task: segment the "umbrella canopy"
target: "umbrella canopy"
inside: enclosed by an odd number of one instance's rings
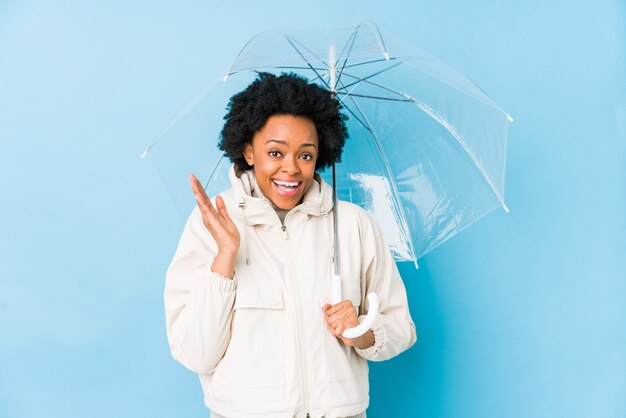
[[[156,142],[143,154],[151,156],[174,202],[185,219],[194,207],[195,201],[187,183],[188,173],[193,171],[205,185],[208,195],[215,195],[229,186],[227,172],[231,162],[216,148],[228,99],[249,85],[260,72],[280,73],[293,72],[335,92],[349,118],[347,122],[349,138],[345,145],[342,160],[336,167],[336,190],[339,198],[358,204],[373,215],[383,231],[396,260],[413,262],[496,208],[504,207],[504,180],[507,128],[512,119],[474,83],[453,68],[414,47],[393,38],[383,38],[373,23],[329,25],[318,29],[264,32],[254,37],[242,49],[224,78],[179,113]],[[328,179],[331,173],[320,173]]]

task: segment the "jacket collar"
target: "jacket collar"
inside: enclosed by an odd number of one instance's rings
[[[276,222],[276,215],[271,203],[269,200],[262,196],[252,169],[244,171],[240,171],[236,170],[233,163],[229,171],[229,178],[237,197],[239,206],[245,210],[245,222],[249,225],[271,224]],[[313,182],[305,194],[302,203],[298,205],[289,212],[298,211],[311,216],[320,216],[330,212],[333,206],[332,189],[316,172]]]

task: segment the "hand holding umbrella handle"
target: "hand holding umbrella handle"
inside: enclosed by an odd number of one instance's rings
[[[348,338],[356,338],[366,333],[371,327],[379,311],[379,304],[377,294],[374,292],[369,292],[367,296],[369,303],[369,309],[367,314],[363,321],[356,327],[345,330],[342,334],[343,337]]]
[[[366,333],[371,327],[379,311],[379,303],[377,295],[375,292],[370,292],[367,296],[369,304],[368,312],[365,318],[358,326],[345,330],[342,334],[343,337],[348,338],[356,338]],[[333,304],[339,303],[342,299],[341,275],[333,275],[332,285],[333,295]]]

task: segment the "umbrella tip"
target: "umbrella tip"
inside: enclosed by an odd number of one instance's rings
[[[502,203],[504,204],[502,205],[504,210],[505,210],[506,213],[509,213],[510,212],[509,209],[506,204]]]
[[[148,149],[146,149],[142,154],[140,157],[140,159],[144,159],[147,155],[148,153]]]
[[[386,52],[384,52],[385,61],[386,59],[387,61],[390,60],[390,57],[388,53]]]
[[[509,122],[513,122],[514,121],[513,117],[509,116],[511,115],[506,114],[506,116]]]
[[[229,76],[228,72],[227,74],[224,75],[223,80],[225,82],[226,82]]]

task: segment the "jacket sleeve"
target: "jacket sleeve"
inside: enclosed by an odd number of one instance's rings
[[[365,359],[373,361],[383,361],[391,358],[410,348],[416,342],[416,330],[409,311],[406,291],[394,259],[386,242],[378,226],[368,215],[368,221],[362,232],[363,259],[362,273],[365,277],[361,278],[366,282],[366,294],[370,292],[376,292],[379,300],[379,313],[372,326],[375,341],[373,345],[363,350],[354,348],[356,352]],[[365,315],[360,315],[359,320],[363,319]]]
[[[223,357],[230,339],[230,331],[236,287],[236,279],[223,278],[210,270],[217,248],[212,238],[204,226],[197,207],[187,222],[175,254],[166,274],[166,283],[164,295],[167,335],[168,340],[173,357],[189,369],[201,374],[211,373]]]

